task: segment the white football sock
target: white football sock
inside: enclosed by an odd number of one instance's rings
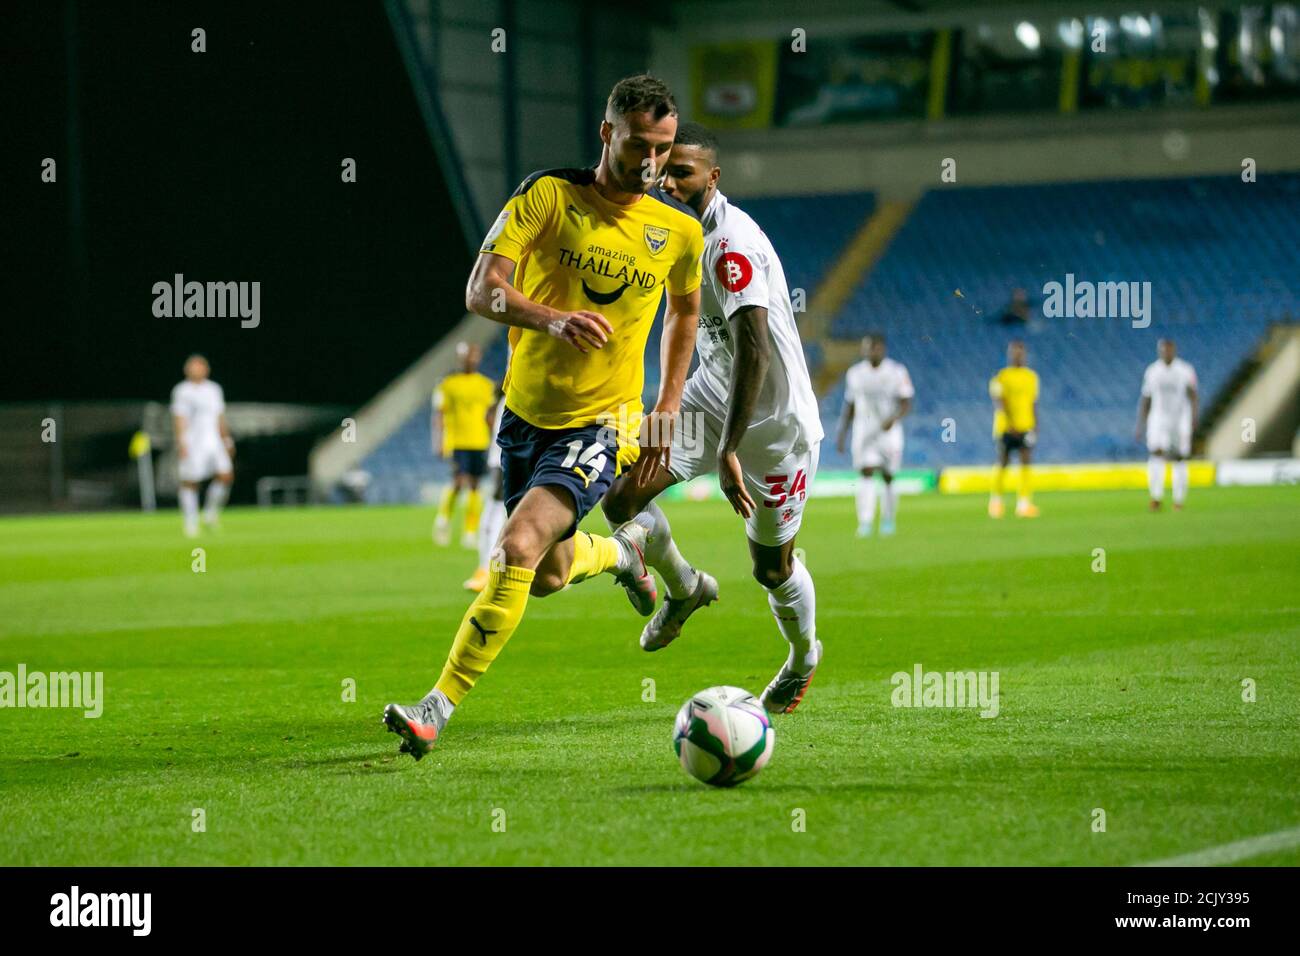
[[[483,568],[489,568],[491,555],[497,544],[501,530],[506,518],[505,503],[494,498],[488,501],[485,507],[480,521],[478,545],[479,549],[479,565]]]
[[[897,505],[897,492],[893,481],[884,483],[881,496],[880,514],[882,523],[892,523],[895,517]]]
[[[1187,460],[1180,460],[1172,463],[1172,497],[1175,504],[1181,505],[1186,497],[1189,482],[1188,465]]]
[[[1164,489],[1165,461],[1163,457],[1153,455],[1148,458],[1148,484],[1150,496],[1153,501],[1160,502],[1163,497]]]
[[[796,559],[792,559],[792,574],[780,585],[769,591],[768,600],[781,634],[792,647],[786,665],[802,674],[806,674],[817,664],[817,649],[815,619],[816,596],[813,580],[804,565]]]
[[[205,499],[205,518],[210,524],[217,520],[220,510],[227,498],[229,491],[229,485],[214,479],[208,486]]]
[[[678,599],[690,597],[698,582],[698,573],[682,556],[673,540],[668,520],[657,504],[651,502],[633,520],[645,527],[648,532],[644,556],[647,564],[658,571],[663,580],[669,596]]]
[[[181,486],[178,493],[181,508],[183,516],[184,526],[187,531],[197,531],[198,525],[199,498],[197,489]]]
[[[859,476],[856,491],[856,498],[857,514],[859,525],[869,525],[873,523],[876,509],[876,487],[874,477]]]

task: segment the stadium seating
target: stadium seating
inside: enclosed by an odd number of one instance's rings
[[[915,411],[908,423],[907,463],[930,467],[988,461],[991,411],[986,382],[1002,363],[1007,340],[1023,336],[1042,381],[1039,461],[1134,459],[1144,454],[1132,435],[1142,370],[1155,357],[1156,338],[1169,333],[1198,372],[1204,406],[1260,341],[1269,323],[1300,316],[1300,276],[1296,270],[1296,250],[1300,245],[1300,176],[1271,176],[1249,184],[1236,177],[935,190],[924,196],[888,251],[833,322],[833,335],[852,338],[877,328],[888,335],[891,355],[908,365],[918,391]],[[1064,282],[1067,273],[1088,281],[1151,281],[1151,327],[1139,330],[1121,318],[1043,318],[1041,306],[1045,282]],[[997,321],[1017,286],[1030,292],[1032,320],[1023,328],[1004,326]],[[823,420],[830,424],[842,404],[842,388],[822,397]],[[944,443],[940,438],[946,417],[956,422],[956,442]],[[845,465],[845,459],[824,448],[822,464]]]
[[[1200,376],[1203,406],[1208,403],[1258,343],[1270,322],[1300,317],[1300,283],[1294,251],[1300,247],[1300,176],[1269,176],[1248,185],[1235,177],[932,190],[923,197],[885,254],[832,322],[833,336],[853,339],[875,328],[888,334],[891,355],[909,366],[917,391],[916,408],[907,422],[906,464],[923,468],[988,462],[991,409],[986,382],[1003,363],[1007,340],[1024,337],[1042,381],[1039,461],[1134,460],[1144,453],[1132,435],[1142,370],[1154,358],[1156,338],[1170,333]],[[875,205],[871,194],[751,199],[738,201],[766,231],[782,259],[790,286],[811,293]],[[430,453],[427,409],[421,409],[362,465],[373,475],[371,501],[416,501],[422,483],[447,480],[445,466]],[[1043,318],[1043,284],[1064,281],[1068,272],[1079,281],[1152,282],[1151,324],[1140,330],[1124,318]],[[1017,286],[1029,291],[1031,319],[1024,327],[1003,326],[998,319]],[[831,438],[842,403],[842,385],[821,396],[823,422]],[[645,398],[651,402],[657,389],[658,323],[650,339]],[[484,372],[500,377],[507,353],[503,336],[485,357]],[[821,467],[846,467],[849,461],[826,442]],[[812,367],[820,363],[821,342],[805,342]],[[943,442],[944,421],[953,419],[956,442]]]

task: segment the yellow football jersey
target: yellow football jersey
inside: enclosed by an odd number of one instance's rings
[[[487,449],[490,441],[488,414],[496,399],[496,388],[492,380],[483,374],[475,373],[455,373],[445,377],[435,390],[433,397],[434,408],[442,411],[442,451],[445,456],[457,450],[475,451]]]
[[[990,382],[989,391],[994,400],[1002,397],[1006,410],[999,404],[995,412],[993,432],[995,437],[1002,435],[1009,427],[1014,431],[1023,433],[1033,430],[1036,424],[1034,410],[1039,391],[1039,379],[1034,371],[1026,367],[1008,366],[999,371]]]
[[[700,287],[703,230],[693,211],[656,188],[628,206],[607,201],[594,186],[595,169],[554,169],[531,174],[509,200],[479,250],[515,260],[514,286],[529,299],[562,311],[587,310],[602,314],[614,328],[604,348],[583,353],[545,332],[510,328],[511,354],[504,387],[507,407],[536,427],[555,429],[599,423],[618,424],[621,445],[634,444],[642,410],[646,342],[664,292],[685,296]]]

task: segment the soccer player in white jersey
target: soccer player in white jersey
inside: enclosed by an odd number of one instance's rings
[[[790,649],[786,661],[760,697],[765,708],[773,713],[794,711],[805,694],[823,652],[815,627],[815,588],[807,569],[794,555],[795,538],[816,470],[823,433],[782,266],[768,238],[753,220],[718,191],[717,143],[711,133],[697,123],[680,123],[662,182],[664,190],[699,213],[704,229],[702,304],[696,343],[699,365],[686,383],[667,467],[649,475],[639,464],[612,485],[604,500],[604,513],[614,526],[633,518],[648,529],[645,561],[661,573],[668,597],[641,634],[640,645],[647,651],[659,650],[676,638],[689,615],[718,597],[717,581],[685,560],[674,543],[667,519],[652,499],[669,485],[714,471],[733,510],[745,520],[755,580],[767,590],[768,604]]]
[[[480,592],[487,586],[490,570],[490,559],[507,516],[503,494],[501,447],[496,443],[505,407],[503,396],[498,395],[490,435],[486,463],[493,492],[484,509],[478,529],[478,542],[479,564],[473,575],[464,582],[464,588],[474,592]]]
[[[221,507],[227,499],[233,479],[232,458],[235,446],[226,420],[224,395],[220,386],[209,379],[210,365],[202,355],[189,356],[184,366],[185,379],[173,388],[170,408],[178,457],[179,497],[185,535],[193,538],[199,534],[199,485],[210,478],[202,520],[211,527],[217,524]]]
[[[879,470],[884,486],[880,501],[880,534],[894,534],[898,495],[892,481],[901,467],[904,441],[901,419],[911,411],[914,390],[908,371],[901,363],[886,357],[886,344],[883,334],[873,333],[862,340],[863,360],[850,367],[846,374],[844,404],[837,435],[837,447],[841,454],[851,425],[853,466],[859,473],[856,499],[859,537],[871,536],[874,526],[877,496],[874,474]]]
[[[1151,511],[1160,511],[1164,490],[1165,461],[1170,461],[1172,474],[1172,494],[1174,509],[1182,510],[1188,487],[1188,458],[1191,452],[1191,439],[1197,425],[1198,409],[1197,377],[1194,368],[1187,362],[1177,357],[1176,345],[1172,339],[1163,338],[1158,341],[1158,359],[1148,366],[1143,377],[1136,433],[1137,441],[1145,440],[1149,451],[1148,478]]]

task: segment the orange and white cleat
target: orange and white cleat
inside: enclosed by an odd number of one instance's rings
[[[1003,517],[1004,513],[1004,504],[1001,496],[991,496],[988,505],[988,514],[990,518],[999,519]]]
[[[403,740],[398,753],[408,753],[418,761],[432,750],[439,735],[450,716],[451,704],[436,690],[417,704],[412,705],[388,704],[384,711],[383,722],[389,731],[397,734]]]
[[[480,592],[486,587],[489,577],[489,573],[488,568],[480,566],[471,577],[464,582],[463,587],[467,590],[474,592]]]
[[[657,600],[657,584],[644,559],[647,532],[646,528],[635,521],[628,521],[614,531],[613,538],[624,548],[631,559],[631,566],[613,575],[615,582],[624,589],[630,602],[639,615],[646,617],[653,614]]]
[[[1034,518],[1039,517],[1039,509],[1032,502],[1026,501],[1018,501],[1015,512],[1017,517],[1026,518]]]

